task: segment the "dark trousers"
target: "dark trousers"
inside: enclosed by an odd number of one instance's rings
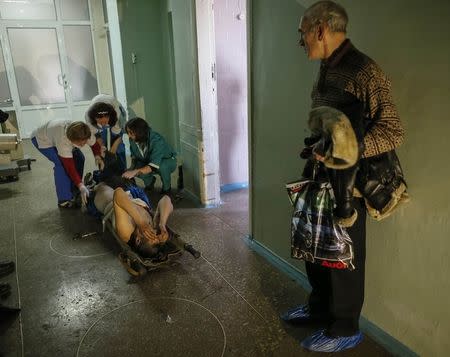
[[[354,259],[353,263],[355,267],[353,271],[328,268],[317,264],[306,262],[306,269],[309,281],[312,287],[312,291],[309,297],[309,305],[313,313],[326,316],[330,322],[327,330],[327,334],[334,337],[339,336],[350,336],[355,334],[359,329],[359,319],[364,300],[365,263],[366,251],[366,209],[363,199],[355,199],[355,207],[358,212],[358,217],[353,226],[347,229],[353,243],[354,255]]]
[[[110,146],[119,138],[123,140],[123,133],[118,134],[114,134],[109,127],[107,128],[102,128],[100,131],[101,136],[104,144],[108,149],[109,151]],[[118,145],[118,147],[116,152],[117,164],[118,166],[119,164],[119,171],[121,171],[120,175],[121,174],[125,171],[127,166],[126,163],[126,155],[125,146],[123,142]],[[108,140],[108,132],[110,135],[110,143]]]

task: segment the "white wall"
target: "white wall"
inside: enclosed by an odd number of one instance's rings
[[[246,0],[222,0],[214,2],[215,28],[217,88],[218,112],[219,142],[221,186],[229,184],[248,182],[248,144],[247,105],[247,57],[246,34]]]

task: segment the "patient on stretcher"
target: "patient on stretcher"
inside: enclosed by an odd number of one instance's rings
[[[111,224],[117,235],[123,242],[128,244],[132,249],[144,258],[151,258],[156,256],[161,252],[165,255],[175,253],[180,250],[168,242],[169,234],[166,227],[167,221],[170,215],[173,211],[173,206],[169,196],[165,195],[160,199],[153,214],[151,205],[147,197],[144,192],[135,186],[113,188],[102,181],[95,188],[94,204],[97,210],[104,215],[104,219],[111,219]]]
[[[137,253],[144,258],[164,257],[181,251],[169,241],[169,234],[166,227],[168,218],[173,211],[173,207],[170,197],[165,195],[160,199],[155,210],[143,190],[137,187],[133,180],[123,178],[121,168],[117,165],[116,148],[117,140],[112,146],[110,151],[102,150],[103,166],[91,176],[92,184],[86,186],[91,186],[94,192],[93,199],[88,202],[87,211],[92,214],[105,220],[110,220],[113,229],[120,240],[127,244]],[[102,147],[101,137],[97,139]]]
[[[165,194],[158,203],[154,218],[150,213],[150,207],[141,198],[131,198],[130,195],[121,188],[117,188],[114,192],[114,198],[113,196],[116,231],[121,240],[127,243],[137,252],[144,257],[150,257],[156,255],[161,247],[164,245],[169,237],[166,227],[167,219],[173,210],[173,206],[169,197]]]

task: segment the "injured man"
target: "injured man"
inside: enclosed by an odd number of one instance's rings
[[[95,194],[93,202],[96,208],[103,217],[103,222],[110,222],[115,234],[119,237],[121,241],[127,244],[137,253],[144,258],[155,258],[160,252],[164,255],[170,255],[180,251],[177,247],[169,241],[169,233],[166,226],[168,218],[173,211],[173,206],[170,197],[165,195],[160,199],[153,214],[151,205],[143,190],[133,185],[130,185],[114,188],[103,182],[95,186]]]

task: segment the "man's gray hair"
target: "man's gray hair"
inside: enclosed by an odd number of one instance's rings
[[[311,29],[315,27],[320,24],[326,24],[331,32],[346,32],[346,28],[348,21],[348,16],[346,10],[340,5],[332,1],[319,1],[309,7],[304,13],[304,17],[308,22],[311,27]]]

